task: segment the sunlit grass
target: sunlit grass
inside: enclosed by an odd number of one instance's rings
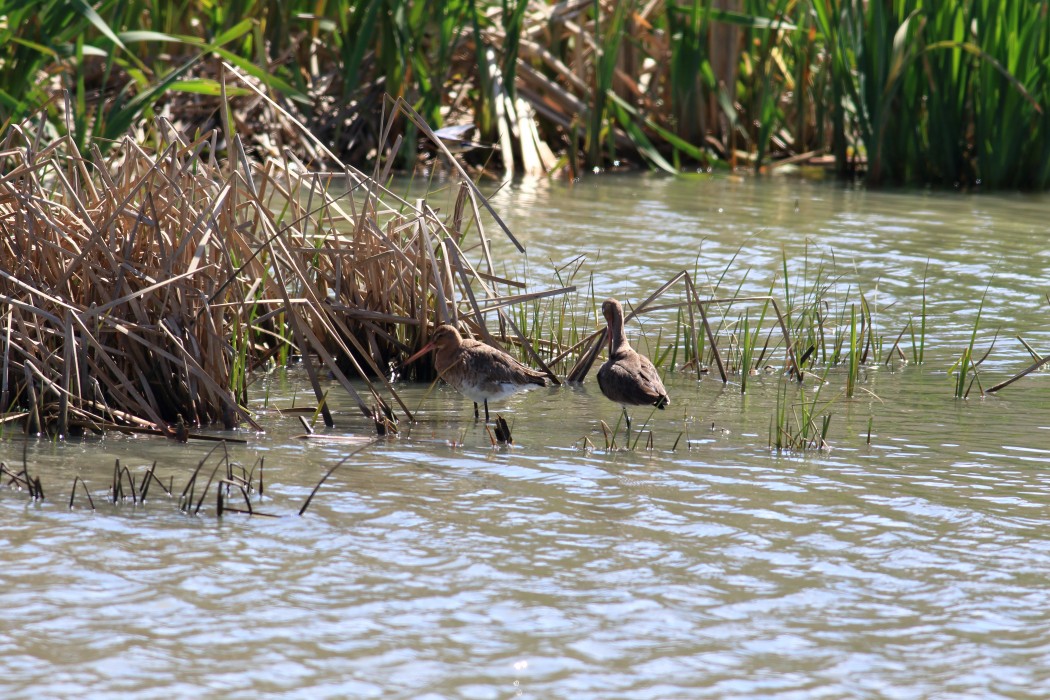
[[[1050,63],[1050,20],[1043,2],[903,0],[899,2],[748,0],[727,11],[709,0],[569,4],[500,0],[457,0],[433,4],[403,0],[313,0],[167,3],[106,0],[93,4],[47,0],[0,5],[0,122],[20,123],[41,113],[54,134],[70,135],[84,153],[90,140],[103,153],[132,127],[153,139],[154,118],[163,113],[190,131],[213,128],[229,105],[242,110],[250,103],[242,86],[221,87],[223,62],[249,76],[355,164],[375,159],[383,148],[395,148],[399,167],[410,168],[417,162],[420,129],[410,121],[384,125],[384,94],[407,100],[430,126],[475,123],[480,141],[501,144],[477,163],[497,161],[536,174],[565,170],[572,176],[625,163],[679,172],[745,163],[761,171],[773,162],[831,152],[840,173],[859,172],[871,183],[935,183],[949,187],[1046,188],[1050,183]],[[322,156],[272,111],[251,116],[265,127],[257,143],[264,152],[288,138],[305,158]]]

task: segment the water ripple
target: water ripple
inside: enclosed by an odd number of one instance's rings
[[[989,279],[985,316],[1045,345],[1038,292],[1045,278],[1045,198],[882,193],[785,181],[691,183],[657,178],[608,179],[567,192],[549,184],[500,195],[535,267],[583,249],[599,260],[593,292],[639,299],[680,269],[694,269],[707,282],[731,265],[725,285],[763,294],[786,260],[790,273],[834,259],[842,267],[833,285],[864,287],[893,335],[917,308],[929,260],[930,333],[927,365],[866,371],[861,382],[871,395],[833,404],[832,451],[801,455],[771,453],[766,434],[780,383],[758,376],[742,398],[737,387],[679,374],[666,378],[674,404],[653,418],[655,451],[606,450],[598,419],[615,422],[617,410],[591,386],[530,392],[499,407],[513,421],[517,447],[493,450],[465,400],[452,390],[398,387],[423,420],[392,441],[375,444],[331,475],[302,519],[295,514],[322,475],[345,454],[340,445],[295,440],[298,422],[267,413],[267,434],[230,453],[244,465],[266,456],[266,493],[257,506],[281,518],[215,517],[208,502],[198,517],[179,512],[174,501],[154,493],[144,506],[106,502],[114,457],[140,474],[153,460],[179,484],[204,455],[197,447],[115,436],[97,444],[29,443],[26,458],[47,484],[49,499],[34,505],[12,487],[0,488],[0,651],[4,698],[160,698],[191,696],[318,698],[652,698],[1035,697],[1050,683],[1050,517],[1050,473],[1044,471],[1050,415],[1039,374],[994,399],[955,400],[947,370],[966,342]],[[1030,362],[1024,350],[1002,344],[981,372],[1009,373]],[[369,426],[335,390],[330,402],[344,432],[369,434]],[[75,474],[88,482],[98,511],[63,500]],[[300,381],[267,378],[268,401],[291,403]],[[3,442],[0,459],[19,464],[23,444]],[[674,325],[674,311],[646,319],[651,328]],[[645,241],[642,247],[621,244],[626,235]]]

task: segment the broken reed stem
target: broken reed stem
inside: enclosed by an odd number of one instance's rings
[[[192,473],[179,498],[179,506],[181,510],[187,510],[188,506],[192,504],[195,493],[195,486],[198,475],[211,455],[217,450],[220,445],[217,445],[210,449],[200,461]]]
[[[69,509],[72,509],[74,504],[74,500],[78,483],[82,486],[83,491],[89,502],[89,506],[93,512],[95,509],[92,497],[87,487],[86,482],[77,475],[74,479],[69,504]]]
[[[221,517],[227,511],[262,517],[279,517],[278,515],[257,511],[251,503],[250,494],[252,490],[250,480],[255,470],[254,466],[251,472],[242,471],[246,479],[234,475],[216,481],[217,497],[216,516]],[[151,481],[156,481],[169,497],[173,494],[170,484],[166,486],[155,474],[157,462],[152,463],[143,476],[136,499],[136,488],[129,468],[116,460],[114,467],[115,480],[110,492],[115,495],[112,502],[116,505],[125,499],[125,481],[131,486],[133,502],[144,505]],[[28,490],[33,501],[45,498],[40,478],[30,477],[24,468],[21,472],[14,472],[0,461],[0,476],[10,476],[9,483]],[[74,507],[78,484],[87,500],[92,511],[96,510],[92,496],[84,479],[77,475],[73,481],[68,506],[70,510]],[[244,501],[245,508],[233,508],[228,503],[230,488],[236,488]],[[225,462],[230,475],[235,465],[228,462],[228,455],[216,465],[212,477]],[[256,464],[260,471],[260,486],[261,490],[262,457]],[[194,512],[199,515],[203,494]],[[204,490],[205,495],[213,480],[209,480]],[[198,468],[191,477],[191,483],[196,479]],[[192,490],[188,505],[192,505]]]
[[[14,485],[20,488],[26,488],[32,501],[43,500],[45,497],[41,482],[39,477],[31,477],[28,471],[27,465],[23,462],[23,467],[19,472],[15,472],[6,466],[4,463],[0,462],[0,476],[5,475],[9,477],[8,485]]]
[[[1008,386],[1016,381],[1046,365],[1050,360],[1050,356],[1039,360],[1024,370],[1009,379],[999,383],[989,388],[985,393],[994,393]]]
[[[196,508],[194,510],[193,514],[198,515],[208,491],[220,467],[222,467],[228,460],[228,455],[218,462],[210,475],[208,480],[204,487],[200,498],[197,502]]]
[[[252,468],[247,474],[245,480],[249,488],[254,477],[256,469],[258,469],[258,486],[256,490],[260,497],[264,495],[263,491],[264,487],[263,476],[265,456],[260,456]]]

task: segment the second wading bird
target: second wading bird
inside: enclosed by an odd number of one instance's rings
[[[443,324],[436,328],[430,342],[403,363],[407,365],[434,349],[434,367],[440,377],[447,383],[474,402],[475,419],[479,417],[479,403],[484,403],[485,421],[489,421],[488,401],[501,399],[528,388],[547,385],[547,375],[524,365],[503,351],[479,341],[463,337],[454,326]]]
[[[598,369],[597,378],[600,389],[606,397],[622,406],[629,436],[631,423],[626,406],[651,405],[662,410],[669,402],[669,398],[655,367],[650,360],[630,347],[625,333],[623,309],[618,301],[610,298],[603,302],[602,311],[608,325],[609,355],[607,361]]]

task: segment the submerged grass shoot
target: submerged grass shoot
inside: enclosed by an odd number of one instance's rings
[[[830,446],[827,441],[832,417],[830,411],[831,401],[819,405],[819,399],[826,381],[827,371],[807,400],[804,387],[783,381],[778,389],[776,408],[770,420],[769,446],[776,451],[803,451],[811,449],[824,449]],[[791,393],[798,393],[798,401],[792,401]]]

